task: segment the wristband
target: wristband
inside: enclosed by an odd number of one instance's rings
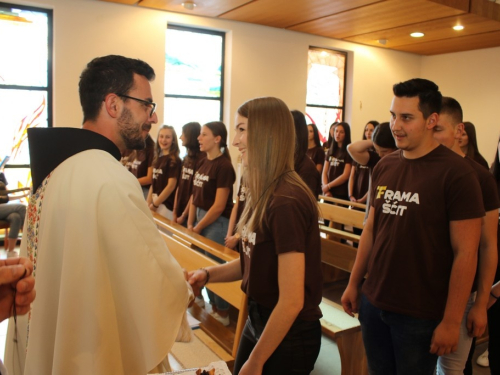
[[[492,291],[490,291],[490,295],[496,300],[500,299],[499,298],[499,297],[494,295]]]
[[[206,280],[204,285],[205,285],[209,282],[210,276],[210,275],[209,271],[205,268],[200,268],[200,270],[204,271],[206,274]]]

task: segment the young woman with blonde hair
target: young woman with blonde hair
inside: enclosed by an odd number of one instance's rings
[[[179,157],[179,149],[177,137],[175,130],[172,126],[164,125],[159,130],[156,145],[155,154],[155,158],[153,162],[153,175],[151,187],[147,198],[147,202],[151,210],[169,219],[174,218],[172,213],[175,197],[175,192],[177,185],[181,167],[181,161]]]
[[[238,110],[233,145],[238,147],[247,170],[245,178],[247,188],[246,205],[237,227],[241,243],[240,260],[188,273],[195,292],[207,282],[227,282],[242,279],[242,288],[249,297],[249,317],[243,332],[234,366],[234,374],[246,375],[273,374],[309,374],[313,369],[321,346],[320,308],[322,285],[320,243],[317,202],[308,187],[293,169],[294,165],[295,136],[293,119],[287,106],[279,98],[255,98],[243,104]]]

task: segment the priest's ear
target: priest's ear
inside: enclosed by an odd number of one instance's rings
[[[108,93],[110,94],[107,94],[104,100],[104,108],[108,116],[112,118],[117,118],[121,112],[121,109],[123,105],[123,102],[121,98],[117,95],[113,93]]]

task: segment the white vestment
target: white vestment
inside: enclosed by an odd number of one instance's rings
[[[164,360],[173,345],[189,300],[189,289],[180,266],[172,256],[157,230],[136,178],[106,151],[92,149],[78,153],[62,162],[42,183],[30,200],[22,245],[33,259],[37,296],[32,307],[24,373],[30,375],[61,374],[107,374],[111,375],[128,374],[134,375],[145,374]],[[20,328],[18,336],[27,335]]]

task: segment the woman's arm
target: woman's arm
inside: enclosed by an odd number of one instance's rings
[[[323,194],[327,196],[331,196],[328,185],[328,176],[329,162],[330,161],[326,160],[325,161],[322,174],[322,190]]]
[[[270,316],[261,337],[251,353],[247,361],[243,366],[239,374],[242,375],[252,375],[261,374],[265,363],[276,349],[290,329],[304,305],[305,265],[305,253],[293,252],[278,255],[278,275],[279,297],[278,302]]]
[[[216,193],[215,200],[213,204],[207,212],[203,219],[199,221],[197,225],[193,229],[194,232],[199,233],[205,228],[217,220],[224,210],[226,206],[227,200],[229,196],[230,190],[229,188],[217,188]]]
[[[176,189],[174,200],[174,204],[172,214],[172,221],[177,222],[178,217],[177,213],[178,207],[178,201],[179,189]]]
[[[149,190],[148,195],[146,200],[148,207],[150,207],[152,202],[152,195],[153,187],[151,186]]]
[[[193,203],[193,195],[191,195],[189,202],[190,202],[189,207],[188,221],[187,225],[188,229],[192,230],[196,217],[196,207]]]
[[[348,182],[348,192],[349,200],[355,202],[356,200],[357,199],[353,196],[353,192],[355,183],[355,168],[351,168],[350,176]]]
[[[171,194],[175,189],[177,185],[177,178],[169,178],[167,184],[167,185],[156,199],[152,199],[152,203],[150,207],[152,210],[156,211],[159,205],[163,203]]]
[[[323,169],[323,165],[321,164],[316,164],[316,168],[321,175]]]
[[[177,223],[182,224],[188,218],[190,210],[190,208],[192,204],[192,195],[188,202],[184,211],[177,219]]]
[[[352,166],[352,164],[348,163],[346,163],[344,169],[343,174],[339,176],[332,181],[328,183],[329,187],[330,188],[341,185],[347,181],[348,181],[351,172]]]
[[[373,144],[372,140],[360,140],[362,141],[353,142],[347,146],[347,150],[351,156],[353,160],[362,165],[366,165],[370,159],[370,155],[368,151],[369,149],[373,148]]]
[[[140,178],[138,178],[138,180],[141,186],[148,185],[152,184],[153,170],[152,166],[149,166],[147,171],[147,175]]]
[[[228,227],[228,231],[227,234],[225,238],[225,246],[229,248],[234,249],[235,248],[237,244],[239,239],[238,236],[234,236],[234,230],[236,226],[236,222],[237,214],[239,203],[239,196],[234,205],[230,216]]]
[[[209,274],[209,283],[231,282],[243,279],[242,278],[241,268],[239,258],[224,264],[215,266],[207,267],[205,272],[203,269],[188,272],[188,282],[193,288],[194,295],[200,295],[201,288],[207,283],[207,277]]]

